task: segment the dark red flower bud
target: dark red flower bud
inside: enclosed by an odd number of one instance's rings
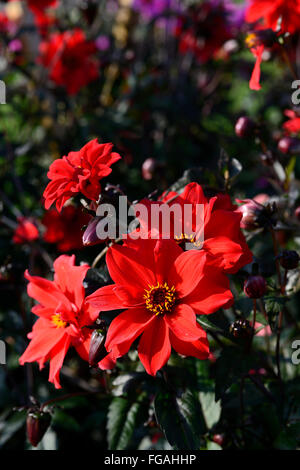
[[[268,198],[266,195],[266,198],[260,197],[259,201],[252,199],[244,200],[246,201],[236,200],[239,202],[244,202],[244,204],[238,207],[237,212],[242,212],[242,218],[240,224],[241,228],[249,231],[253,230],[270,225],[273,221],[272,217],[275,209],[269,206],[265,206],[258,201],[266,202],[267,202]]]
[[[243,138],[250,137],[253,135],[256,128],[256,124],[249,118],[245,116],[241,116],[237,121],[235,127],[235,132],[238,137]]]
[[[219,445],[220,446],[222,446],[224,443],[224,435],[222,434],[215,434],[212,439],[212,441]]]
[[[268,153],[261,154],[260,157],[261,163],[266,166],[271,166],[273,165],[275,160],[273,154],[272,156],[271,152],[266,152]]]
[[[160,176],[164,167],[162,163],[158,161],[153,158],[149,158],[144,161],[144,162],[142,166],[142,175],[145,181],[146,180],[151,180],[156,176]]]
[[[142,166],[142,175],[145,180],[150,180],[152,179],[157,168],[157,164],[156,160],[152,158],[149,158],[145,160]]]
[[[104,329],[99,329],[101,330],[94,330],[92,334],[91,339],[89,353],[89,362],[90,366],[95,367],[107,354],[107,352],[105,348],[106,333]]]
[[[296,251],[288,250],[284,250],[278,257],[281,265],[284,269],[289,270],[296,269],[298,266],[300,258],[297,252]]]
[[[294,214],[296,218],[300,221],[300,206],[296,208]]]
[[[254,299],[258,299],[264,296],[266,292],[267,286],[266,280],[261,276],[257,275],[258,276],[250,276],[247,280],[244,285],[244,291],[246,295],[250,298]]]
[[[51,417],[50,413],[37,410],[29,411],[27,417],[26,423],[27,435],[29,441],[33,447],[37,446],[44,436],[50,425],[51,421]]]
[[[230,332],[235,338],[242,339],[248,339],[252,338],[254,330],[249,321],[245,319],[239,319],[234,322],[230,327]]]
[[[286,136],[281,139],[278,143],[278,148],[282,153],[286,154],[290,154],[299,155],[300,153],[300,139],[294,137],[290,137]]]

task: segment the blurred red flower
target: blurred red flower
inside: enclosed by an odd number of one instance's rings
[[[90,200],[97,201],[101,191],[101,187],[99,180],[109,175],[112,171],[110,166],[121,158],[119,154],[111,151],[113,146],[111,143],[99,144],[96,138],[84,146],[80,151],[74,152],[70,152],[68,155],[54,161],[49,168],[48,177],[51,181],[46,188],[43,195],[45,199],[45,208],[49,209],[56,200],[56,209],[60,212],[65,202],[76,194],[81,193]]]
[[[208,2],[206,1],[195,7],[191,7],[188,11],[188,15],[186,14],[180,18],[175,33],[179,40],[179,50],[181,54],[193,53],[199,62],[204,63],[216,57],[221,48],[226,41],[232,38],[232,34],[228,19],[231,13],[226,8],[225,2]]]
[[[28,7],[32,10],[36,11],[39,10],[44,10],[47,8],[52,7],[56,7],[58,4],[58,0],[27,0]]]
[[[75,256],[61,255],[54,263],[54,282],[37,276],[32,276],[26,271],[25,276],[29,281],[27,289],[28,295],[37,301],[38,305],[33,307],[32,312],[39,317],[28,336],[31,341],[27,348],[19,360],[21,365],[27,362],[38,362],[41,370],[46,362],[50,359],[50,366],[49,381],[53,383],[56,388],[60,388],[59,373],[68,350],[71,346],[75,347],[78,353],[84,360],[88,360],[91,330],[83,327],[90,325],[97,319],[99,310],[86,302],[83,281],[89,268],[89,265],[75,266]]]
[[[91,217],[88,213],[84,213],[80,208],[70,205],[64,208],[60,214],[56,209],[52,209],[46,212],[42,220],[42,223],[46,228],[43,238],[48,243],[54,243],[57,245],[57,249],[62,252],[67,252],[73,250],[81,249],[83,245],[82,239],[83,235],[82,228],[90,221]]]
[[[147,372],[153,375],[166,364],[170,356],[172,347],[180,354],[206,360],[209,355],[209,346],[205,332],[196,321],[196,314],[211,314],[221,307],[229,308],[234,300],[229,287],[229,280],[223,273],[207,263],[208,255],[203,251],[192,251],[185,252],[172,240],[135,240],[135,249],[124,246],[115,246],[109,249],[106,260],[109,272],[115,284],[101,288],[87,298],[91,305],[103,311],[127,309],[113,320],[108,330],[105,346],[111,357],[115,359],[127,353],[133,341],[141,335],[138,349],[139,357]]]
[[[32,220],[28,218],[22,217],[21,217],[17,219],[19,223],[14,233],[13,238],[13,242],[17,244],[21,244],[31,242],[37,240],[39,237],[39,232],[36,226]]]
[[[50,35],[48,39],[43,41],[40,46],[40,50],[41,54],[38,61],[47,68],[49,68],[49,73],[50,77],[57,85],[65,87],[69,95],[74,95],[83,87],[87,85],[94,80],[98,78],[99,74],[99,61],[93,56],[97,51],[95,43],[87,40],[85,34],[81,29],[77,28],[72,31],[68,31],[61,33],[54,33]]]
[[[283,126],[284,130],[289,134],[296,134],[300,132],[300,118],[299,114],[295,111],[291,110],[287,110],[283,113],[290,119],[284,123]]]
[[[294,33],[300,29],[300,0],[251,0],[248,8],[246,12],[246,19],[250,24],[261,20],[264,27],[273,29],[275,32],[278,28],[279,23],[282,32]]]

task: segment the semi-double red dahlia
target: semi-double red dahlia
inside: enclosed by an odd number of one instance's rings
[[[87,40],[84,32],[80,29],[75,29],[72,31],[68,31],[61,33],[54,33],[46,40],[41,43],[40,48],[41,54],[38,61],[47,68],[49,68],[49,75],[52,81],[58,85],[66,88],[68,94],[73,95],[77,93],[83,87],[98,78],[99,74],[99,65],[98,60],[94,58],[97,51],[95,43]]]
[[[151,223],[150,214],[152,204],[168,203],[171,208],[177,204],[181,207],[181,214],[184,214],[186,206],[192,205],[192,220],[189,226],[185,226],[183,218],[177,221],[182,228],[182,234],[174,234],[171,222],[170,236],[175,239],[177,243],[183,246],[187,243],[195,245],[195,249],[199,249],[199,241],[203,239],[202,250],[210,255],[209,262],[228,273],[235,273],[242,267],[252,261],[252,254],[248,247],[240,228],[240,223],[242,216],[237,210],[237,206],[232,205],[229,195],[220,194],[209,199],[206,198],[200,185],[196,183],[191,183],[186,186],[184,190],[180,195],[174,192],[169,193],[164,197],[160,203],[145,201],[149,216],[147,223],[148,228]],[[200,225],[196,226],[197,219],[196,214],[198,205],[203,205],[203,221],[200,219]],[[163,223],[158,228],[161,233],[162,239],[167,237],[162,233]],[[144,229],[144,221],[140,219],[142,232]],[[144,238],[153,236],[150,234],[143,234]],[[131,244],[130,240],[126,243]],[[158,227],[154,227],[155,231]]]
[[[51,180],[45,190],[43,195],[45,199],[45,208],[49,209],[56,200],[56,209],[60,212],[65,202],[72,197],[79,193],[96,202],[101,191],[100,180],[110,174],[112,170],[110,166],[121,158],[119,154],[111,151],[113,146],[111,143],[99,144],[96,138],[87,144],[79,152],[70,152],[68,155],[54,161],[51,165],[47,176]]]
[[[250,0],[250,4],[246,12],[246,19],[250,24],[261,20],[263,27],[270,28],[276,31],[280,20],[281,31],[284,32],[294,33],[300,29],[300,0]]]
[[[92,324],[97,319],[99,310],[86,302],[83,281],[89,268],[89,265],[75,266],[75,256],[61,255],[54,263],[54,281],[47,280],[36,276],[31,276],[26,270],[25,277],[29,280],[28,289],[28,295],[36,300],[39,304],[33,307],[32,312],[39,317],[28,336],[31,342],[20,359],[21,366],[28,362],[38,362],[41,369],[49,359],[50,365],[49,381],[53,383],[56,388],[60,388],[59,374],[69,347],[73,346],[84,360],[88,360],[91,331],[85,327]],[[106,358],[102,364],[107,365]]]
[[[59,252],[67,252],[73,250],[81,249],[83,246],[83,233],[82,228],[87,225],[91,218],[90,214],[84,213],[80,208],[70,205],[63,208],[62,212],[57,212],[56,209],[52,209],[46,212],[42,220],[42,223],[46,228],[43,238],[48,243],[55,243]]]
[[[115,284],[103,287],[86,299],[94,307],[102,311],[126,309],[113,320],[108,330],[105,347],[113,360],[127,353],[134,340],[141,336],[138,348],[139,357],[147,372],[153,375],[167,363],[171,353],[171,348],[183,355],[206,359],[209,355],[209,346],[205,332],[196,321],[196,314],[210,314],[222,307],[227,308],[232,305],[233,299],[228,280],[224,274],[207,263],[208,254],[203,251],[192,251],[185,252],[172,240],[135,240],[135,249],[124,246],[115,246],[109,249],[106,260],[109,272]]]

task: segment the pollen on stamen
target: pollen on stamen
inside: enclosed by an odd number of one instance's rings
[[[163,315],[171,312],[176,300],[175,286],[169,287],[167,283],[161,284],[159,283],[155,286],[149,286],[149,290],[145,290],[144,298],[146,302],[146,308],[156,315]]]
[[[67,322],[63,321],[60,314],[59,313],[57,314],[52,315],[51,319],[52,323],[57,327],[55,328],[66,328],[67,326]]]

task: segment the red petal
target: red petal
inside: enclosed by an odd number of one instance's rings
[[[206,254],[201,250],[189,250],[191,251],[184,252],[176,259],[167,279],[169,286],[175,286],[177,296],[181,299],[191,293],[198,285],[203,275],[203,270],[206,260]]]
[[[181,304],[176,306],[172,314],[166,314],[164,318],[168,325],[171,331],[179,338],[184,341],[194,341],[199,339],[200,335],[198,325],[197,325],[195,312],[193,310],[189,305],[185,304]]]
[[[206,266],[205,270],[205,274],[198,286],[189,296],[183,300],[193,309],[196,314],[210,314],[216,311],[220,308],[229,308],[232,304],[234,300],[233,295],[230,290],[230,284],[227,276],[213,266]]]
[[[260,80],[261,71],[260,69],[262,60],[262,56],[264,51],[264,45],[260,45],[255,48],[251,49],[251,51],[256,58],[256,61],[252,74],[249,84],[250,89],[255,90],[259,90],[261,89]]]
[[[171,346],[169,338],[169,329],[164,319],[165,318],[156,317],[155,322],[148,326],[144,332],[140,340],[138,350],[139,357],[149,375],[155,376],[158,370],[160,370],[167,362],[171,353]]]
[[[108,330],[106,342],[105,346],[108,352],[110,352],[114,346],[127,341],[132,340],[131,342],[138,337],[148,324],[155,319],[155,316],[151,314],[144,308],[132,308],[134,309],[127,310],[116,317],[112,322]]]
[[[206,334],[202,329],[200,326],[198,331],[203,335],[199,340],[191,342],[186,342],[179,339],[170,331],[170,339],[172,347],[180,354],[186,356],[192,356],[197,358],[203,360],[207,359],[209,355],[209,344],[207,339]],[[203,332],[201,333],[200,328]]]
[[[131,291],[133,296],[141,298],[144,291],[150,285],[156,285],[156,280],[153,271],[147,267],[149,264],[146,258],[144,262],[143,256],[147,258],[148,252],[133,250],[125,246],[115,246],[110,248],[107,254],[106,261],[111,276],[115,283],[120,285]],[[138,247],[140,241],[136,241]],[[153,257],[152,252],[148,255]]]
[[[89,265],[75,266],[75,256],[62,255],[56,259],[54,263],[54,267],[55,273],[54,280],[57,285],[71,302],[72,302],[80,309],[84,300],[85,296],[85,291],[83,285],[83,281],[89,268]]]
[[[49,377],[49,381],[54,384],[57,389],[61,388],[59,377],[60,371],[62,367],[64,359],[66,355],[70,345],[70,339],[67,335],[62,338],[59,344],[57,344],[55,348],[51,351],[50,366]]]
[[[32,338],[27,348],[19,360],[20,364],[23,365],[27,362],[33,362],[42,360],[42,362],[45,362],[52,349],[60,342],[65,335],[65,332],[63,328],[56,328],[52,326],[50,321],[40,318],[36,322],[30,335],[31,339]]]

